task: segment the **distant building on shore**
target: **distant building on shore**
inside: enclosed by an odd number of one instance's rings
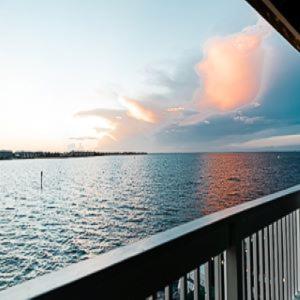
[[[19,159],[24,159],[35,158],[35,156],[34,152],[19,151],[14,153],[14,158]]]
[[[23,159],[46,158],[62,158],[83,157],[96,156],[119,155],[143,155],[148,154],[145,152],[107,152],[85,151],[81,151],[59,152],[46,152],[40,151],[36,152],[28,151],[19,151],[15,152],[8,150],[0,150],[0,160],[15,159]]]
[[[13,152],[8,150],[0,150],[0,160],[7,159],[12,159],[13,157]]]

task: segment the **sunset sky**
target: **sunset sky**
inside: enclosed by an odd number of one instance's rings
[[[195,151],[300,150],[300,54],[294,49],[243,0],[182,1],[172,0],[140,0],[80,1],[60,0],[44,1],[0,0],[0,149],[60,151],[73,150],[174,152]]]

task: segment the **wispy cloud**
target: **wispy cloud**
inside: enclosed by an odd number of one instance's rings
[[[117,109],[109,109],[99,108],[95,108],[95,109],[80,111],[74,114],[75,117],[88,117],[92,116],[101,117],[108,120],[113,119],[117,119],[120,117],[124,116],[126,112],[125,110]]]
[[[161,117],[158,111],[153,109],[147,108],[147,107],[136,100],[123,96],[121,96],[119,102],[126,108],[128,116],[136,119],[139,120],[150,123],[157,123],[160,121]]]
[[[99,142],[99,146],[104,149],[112,147],[115,148],[116,144],[122,144],[124,141],[129,140],[138,136],[140,138],[145,137],[150,134],[157,125],[160,120],[160,117],[157,111],[148,108],[136,100],[125,97],[119,97],[119,101],[123,108],[121,109],[103,109],[99,108],[85,111],[81,111],[75,114],[76,117],[97,117],[105,121],[107,125],[105,128],[98,126],[94,128],[98,136]]]
[[[249,117],[245,115],[241,112],[238,112],[233,118],[234,121],[240,122],[247,125],[252,125],[258,122],[263,121],[263,117],[259,116]]]
[[[96,140],[98,139],[98,137],[88,136],[81,136],[79,137],[70,137],[69,140],[79,141],[83,141]]]
[[[296,134],[294,135],[287,135],[275,136],[264,138],[251,140],[243,143],[232,145],[238,147],[251,149],[260,148],[280,147],[300,145],[300,134]]]

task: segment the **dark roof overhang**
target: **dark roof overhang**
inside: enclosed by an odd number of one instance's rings
[[[300,18],[299,1],[293,0],[246,0],[249,4],[255,8],[258,12],[261,15],[292,45],[300,52]]]

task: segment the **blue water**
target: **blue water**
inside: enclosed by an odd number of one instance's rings
[[[118,246],[124,245],[199,217],[300,183],[300,153],[242,153],[238,154],[157,154],[142,156],[114,156],[67,159],[53,159],[0,161],[0,290],[37,276],[107,251]],[[44,174],[43,190],[40,187],[40,173],[42,169]]]

